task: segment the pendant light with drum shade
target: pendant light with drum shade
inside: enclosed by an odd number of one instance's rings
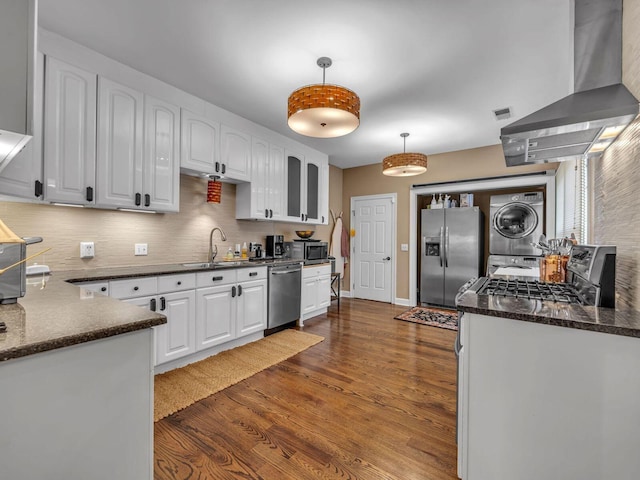
[[[322,57],[317,60],[317,65],[323,69],[323,84],[316,84],[303,87],[296,90],[288,97],[288,125],[294,131],[302,135],[319,138],[331,138],[343,136],[353,132],[360,124],[360,99],[356,93],[344,87],[325,83],[325,70],[332,65],[332,60],[327,57]]]
[[[427,169],[427,156],[420,153],[406,153],[406,139],[409,135],[409,133],[401,133],[400,135],[404,140],[404,146],[403,153],[391,155],[384,158],[382,163],[383,169],[383,174],[389,176],[401,177],[417,175],[424,173]]]

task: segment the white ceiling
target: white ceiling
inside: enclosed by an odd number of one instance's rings
[[[572,0],[184,0],[39,0],[41,26],[239,115],[330,155],[330,163],[342,168],[379,163],[384,156],[402,151],[401,132],[409,132],[407,150],[430,154],[498,144],[500,128],[572,92]],[[322,71],[315,63],[318,57],[331,56],[334,65],[326,71],[326,81],[352,88],[361,98],[361,125],[353,134],[334,139],[313,139],[292,132],[287,125],[287,99],[290,93],[303,85],[322,82]],[[514,114],[510,120],[495,121],[492,110],[509,106]]]

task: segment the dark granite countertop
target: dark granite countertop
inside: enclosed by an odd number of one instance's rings
[[[279,260],[267,259],[259,261],[220,262],[207,266],[203,263],[177,264],[120,267],[56,272],[46,278],[45,288],[41,283],[27,286],[27,294],[12,305],[0,305],[0,321],[5,322],[8,331],[0,334],[0,362],[33,354],[143,329],[166,323],[166,317],[99,294],[89,295],[73,283],[184,273],[194,273],[204,271],[300,263],[300,260],[283,259]]]
[[[633,310],[614,309],[589,306],[573,305],[536,300],[488,295],[478,295],[472,291],[467,291],[457,299],[457,309],[460,311],[484,315],[537,323],[632,337],[640,337],[640,312]]]
[[[166,323],[165,316],[101,295],[83,295],[81,289],[64,281],[65,277],[54,274],[46,278],[46,283],[28,284],[26,294],[14,304],[0,306],[0,321],[5,322],[7,329],[5,333],[0,333],[0,361],[8,360],[148,328]]]
[[[300,263],[300,260],[284,259],[280,260],[241,261],[227,262],[217,262],[213,264],[199,263],[171,264],[122,267],[109,267],[85,270],[67,271],[60,272],[60,274],[66,281],[74,283],[92,281],[104,281],[116,279],[173,274],[188,273],[219,270],[237,268],[254,268],[259,266],[280,265],[295,263]]]

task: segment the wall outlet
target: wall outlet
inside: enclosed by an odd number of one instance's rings
[[[408,251],[409,249],[408,244],[401,244],[401,251]]]
[[[94,242],[80,242],[80,258],[93,258],[95,255],[95,249]]]
[[[144,256],[148,254],[148,246],[145,242],[145,244],[135,244],[135,256]]]

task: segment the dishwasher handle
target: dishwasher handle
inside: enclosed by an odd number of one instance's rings
[[[270,275],[285,275],[297,273],[301,271],[300,269],[293,269],[291,270],[276,271],[272,271],[271,270]]]

